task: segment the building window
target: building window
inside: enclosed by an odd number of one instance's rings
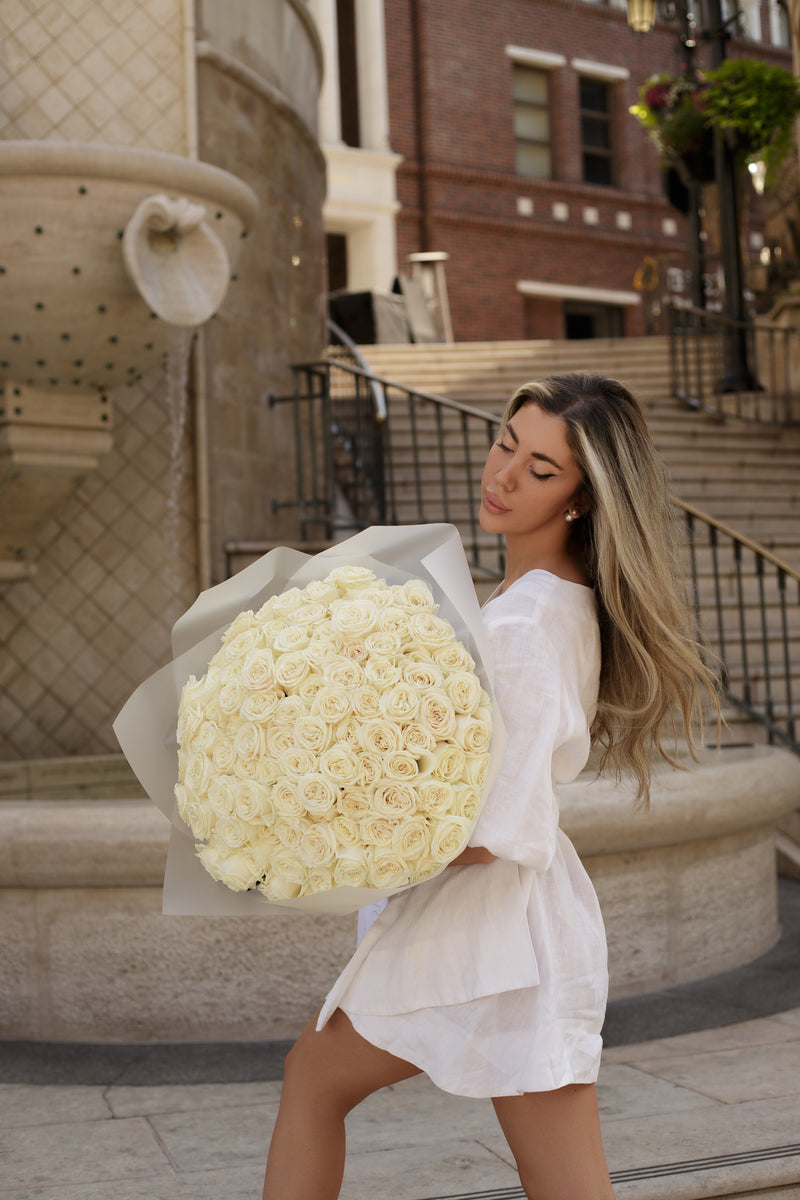
[[[613,186],[610,101],[610,85],[602,80],[583,76],[580,80],[580,102],[581,136],[583,163],[583,178],[586,183]]]
[[[519,175],[547,179],[552,177],[549,90],[548,71],[515,64],[513,68],[514,130],[516,142],[516,170]]]

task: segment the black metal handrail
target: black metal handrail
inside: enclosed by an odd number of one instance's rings
[[[777,325],[767,320],[739,321],[673,297],[665,303],[668,335],[672,395],[688,408],[709,413],[722,420],[729,417],[771,425],[794,425],[800,423],[800,337],[799,327]],[[729,371],[732,338],[744,343],[757,380],[752,387],[739,385]]]
[[[294,396],[273,399],[294,401],[298,447],[298,508],[305,538],[314,524],[316,535],[333,540],[342,532],[375,524],[410,524],[445,521],[458,526],[472,570],[489,577],[503,577],[502,539],[484,534],[479,525],[480,478],[485,455],[499,428],[499,417],[465,403],[419,391],[345,362],[329,360],[296,367]],[[800,574],[776,555],[692,505],[672,497],[686,525],[687,579],[696,612],[698,629],[725,697],[766,729],[769,739],[800,752],[796,711],[800,685]],[[371,383],[379,385],[386,404],[385,418],[376,415]],[[343,511],[336,495],[336,489],[359,502]],[[353,434],[343,455],[342,429],[346,426]],[[315,440],[304,448],[300,440],[302,434]],[[364,472],[359,486],[350,476]]]

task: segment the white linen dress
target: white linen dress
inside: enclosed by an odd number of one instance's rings
[[[600,665],[599,632],[593,591],[539,569],[531,571],[486,605],[483,612],[495,660],[495,694],[506,726],[507,746],[501,767],[469,840],[497,855],[495,862],[447,868],[436,877],[396,895],[369,931],[328,995],[316,1025],[320,1030],[338,1006],[366,1040],[420,1067],[444,1091],[471,1097],[493,1097],[592,1082],[597,1078],[607,989],[606,941],[595,892],[569,840],[558,827],[557,784],[572,781],[585,764],[590,747],[589,730],[596,706]]]

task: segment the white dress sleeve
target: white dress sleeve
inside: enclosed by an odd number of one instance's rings
[[[556,783],[572,780],[585,763],[589,750],[589,717],[586,711],[582,664],[585,656],[580,622],[566,621],[563,631],[548,620],[549,630],[537,618],[516,613],[488,622],[495,663],[495,694],[506,729],[507,743],[501,769],[484,804],[469,842],[474,846],[484,846],[497,857],[540,871],[546,871],[556,849],[559,809]]]

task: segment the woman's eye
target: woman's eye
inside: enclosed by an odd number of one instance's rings
[[[505,444],[501,441],[498,441],[496,444],[497,447],[506,452],[512,452],[512,447]]]
[[[550,480],[549,479],[554,477],[553,473],[547,474],[541,474],[536,472],[532,467],[530,470],[531,475],[537,480],[542,481]]]

